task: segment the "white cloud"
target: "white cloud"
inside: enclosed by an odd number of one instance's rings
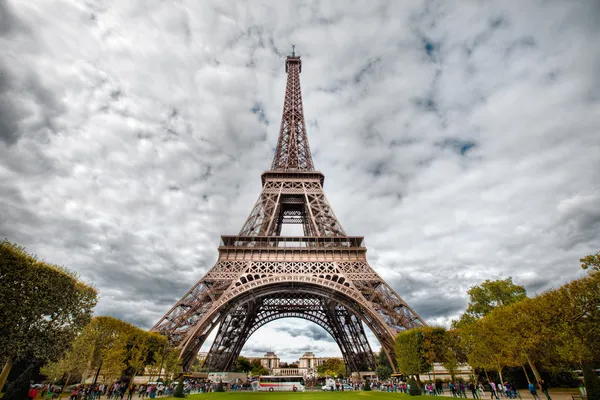
[[[260,190],[259,174],[268,167],[277,136],[285,84],[283,61],[293,42],[303,57],[302,85],[309,138],[317,167],[326,174],[326,192],[347,233],[366,236],[370,262],[415,310],[432,323],[446,324],[464,309],[468,287],[485,279],[512,276],[533,294],[581,275],[578,258],[598,250],[600,239],[600,103],[598,5],[594,2],[494,2],[486,4],[438,1],[418,3],[361,1],[342,5],[334,2],[275,2],[266,4],[177,1],[77,1],[31,2],[11,0],[0,7],[0,234],[42,257],[75,270],[99,287],[101,298],[96,313],[116,315],[148,328],[215,263],[219,235],[237,233]],[[310,336],[297,337],[298,352],[291,349],[284,319],[259,329],[247,348],[272,347],[293,361]],[[316,346],[325,354],[336,354],[335,345],[324,340]]]

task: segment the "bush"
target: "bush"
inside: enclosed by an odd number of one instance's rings
[[[414,378],[411,378],[408,382],[409,386],[410,384],[409,395],[413,396],[417,396],[422,395],[422,393],[421,389]]]
[[[365,380],[363,388],[364,391],[371,391],[371,387],[370,380],[366,377],[365,376]]]
[[[173,395],[176,398],[183,398],[185,397],[184,388],[184,379],[183,374],[180,378]]]

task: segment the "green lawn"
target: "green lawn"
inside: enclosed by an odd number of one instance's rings
[[[427,399],[431,400],[431,396],[410,396],[406,394],[388,392],[366,391],[360,391],[352,392],[348,391],[342,392],[337,391],[333,392],[323,392],[315,391],[313,392],[233,392],[217,393],[195,394],[187,396],[186,399],[191,400],[245,400],[243,399],[257,400],[334,400],[342,398],[345,400],[385,400],[389,399],[402,400],[422,400]],[[180,400],[170,397],[168,398],[163,398],[160,400]]]

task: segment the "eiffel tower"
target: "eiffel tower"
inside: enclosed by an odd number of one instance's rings
[[[293,52],[285,60],[287,83],[279,137],[271,169],[261,174],[262,191],[238,235],[221,237],[217,263],[175,305],[154,327],[153,331],[165,333],[171,342],[180,348],[184,370],[190,369],[199,350],[213,329],[218,328],[217,333],[204,364],[212,371],[227,371],[233,368],[245,343],[254,332],[269,322],[283,318],[299,318],[314,322],[326,330],[338,344],[349,372],[375,370],[375,358],[366,337],[363,324],[367,325],[377,338],[394,366],[394,337],[400,331],[426,324],[368,264],[363,237],[347,235],[335,215],[324,193],[324,175],[315,169],[310,151],[303,111],[300,81],[302,59]],[[283,224],[301,224],[305,236],[280,236]]]

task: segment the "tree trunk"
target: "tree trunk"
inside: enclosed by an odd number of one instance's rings
[[[487,381],[490,382],[490,379],[488,373],[486,369],[484,369],[484,371]]]
[[[536,367],[534,362],[528,354],[527,357],[527,361],[534,375],[536,382],[536,383],[540,381],[542,379],[540,374]],[[541,391],[541,386],[540,389]]]
[[[595,373],[590,363],[586,363],[582,365],[584,381],[587,393],[587,398],[590,400],[600,400],[600,379]]]
[[[102,362],[101,361],[96,372],[92,386],[95,386],[97,382],[101,368],[102,364]]]
[[[13,361],[12,357],[8,357],[6,361],[3,368],[1,373],[0,374],[0,392],[1,392],[7,380],[9,374],[13,366]]]
[[[527,371],[526,368],[525,364],[523,364],[522,367],[526,377],[528,384],[532,383],[531,382]]]
[[[502,367],[499,367],[498,371],[501,383],[500,381],[500,385],[501,384],[505,383],[504,382],[502,374]]]
[[[70,373],[68,373],[66,379],[65,383],[61,391],[61,397],[62,395],[65,391],[68,385],[70,378]]]

